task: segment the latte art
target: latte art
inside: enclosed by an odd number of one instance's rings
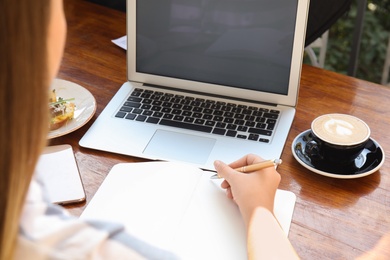
[[[361,120],[355,117],[349,115],[341,114],[328,114],[319,117],[315,119],[312,123],[311,129],[316,136],[326,142],[331,144],[342,145],[352,145],[359,144],[365,141],[369,138],[370,134],[370,130],[367,124]]]

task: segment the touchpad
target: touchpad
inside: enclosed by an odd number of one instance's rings
[[[145,149],[144,154],[158,158],[169,160],[174,160],[188,162],[198,164],[205,164],[212,150],[216,140],[212,138],[203,137],[175,132],[162,130],[157,130],[149,143]]]

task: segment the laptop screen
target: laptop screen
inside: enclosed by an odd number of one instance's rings
[[[226,0],[222,1],[214,0],[143,0],[136,3],[136,71],[142,73],[227,86],[277,94],[287,95],[290,77],[298,1],[284,0]]]

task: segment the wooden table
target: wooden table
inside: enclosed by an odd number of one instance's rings
[[[297,196],[297,202],[293,217],[289,238],[300,256],[304,259],[351,259],[372,248],[381,236],[390,230],[390,147],[389,131],[390,127],[390,88],[378,85],[332,72],[304,65],[303,68],[297,113],[282,155],[284,163],[278,168],[283,177],[279,188],[294,192]],[[77,217],[89,202],[113,165],[118,163],[143,161],[142,159],[87,149],[80,147],[78,143],[81,138],[126,79],[126,58],[125,51],[114,45],[111,40],[126,35],[125,13],[117,11],[79,0],[64,0],[68,26],[68,37],[63,60],[58,77],[78,83],[88,89],[97,99],[97,113],[90,122],[77,131],[50,141],[50,145],[69,144],[73,147],[87,196],[87,202],[66,207]],[[365,120],[371,128],[373,138],[380,143],[387,155],[386,162],[378,172],[363,178],[348,180],[334,179],[315,174],[301,166],[294,158],[291,151],[291,145],[294,138],[303,131],[310,128],[310,122],[319,115],[333,112],[350,114]]]

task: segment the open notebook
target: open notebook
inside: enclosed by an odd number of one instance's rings
[[[146,163],[132,163],[115,165],[81,216],[81,218],[115,221],[124,223],[130,233],[154,245],[174,252],[182,259],[246,259],[246,231],[238,208],[235,203],[226,197],[224,190],[220,188],[221,180],[210,180],[214,172],[203,171],[189,165],[167,162],[150,162]],[[287,237],[297,196],[290,191],[278,190],[276,195],[274,212]]]

